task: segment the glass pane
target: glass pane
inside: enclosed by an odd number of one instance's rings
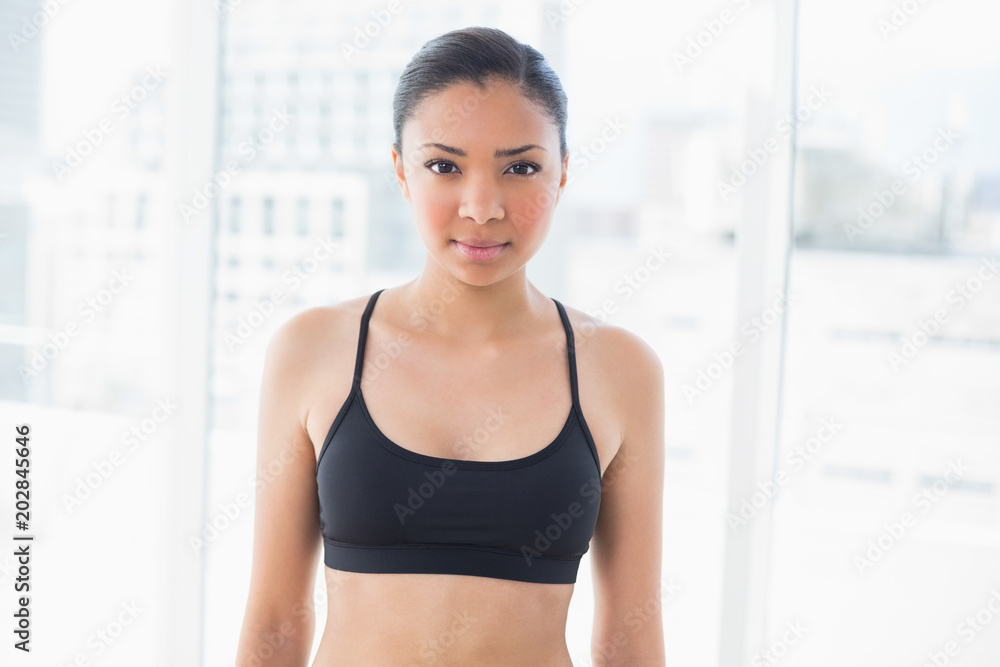
[[[148,665],[163,623],[162,554],[165,517],[169,518],[175,491],[162,486],[162,458],[183,401],[169,389],[176,362],[169,305],[177,295],[177,285],[164,279],[170,225],[177,225],[176,210],[165,201],[168,179],[162,165],[170,52],[163,26],[169,23],[170,3],[69,3],[7,0],[0,5],[0,258],[0,420],[5,450],[1,510],[8,521],[0,567],[7,613],[24,612],[18,598],[26,597],[28,616],[13,619],[0,663],[16,665],[24,654],[13,646],[16,625],[30,623],[29,664]]]
[[[745,217],[764,215],[739,187],[729,194],[719,189],[744,160],[754,103],[768,95],[774,70],[775,12],[770,4],[735,3],[712,16],[699,4],[671,2],[654,5],[638,3],[587,5],[567,22],[565,66],[571,74],[575,157],[563,215],[573,221],[567,256],[568,300],[595,316],[638,333],[655,348],[664,365],[666,384],[666,466],[664,505],[663,582],[678,588],[662,600],[668,663],[707,667],[717,665],[720,633],[726,493],[733,397],[732,366],[718,363],[733,343],[753,345],[753,333],[736,322],[739,253],[735,242]],[[574,659],[588,665],[592,593],[586,577],[574,596]],[[670,254],[661,267],[646,273],[658,248]]]
[[[764,648],[779,645],[788,622],[805,628],[787,649],[791,665],[993,664],[1000,653],[1000,636],[992,626],[975,630],[996,593],[1000,534],[997,498],[1000,427],[1000,285],[1000,141],[996,121],[1000,114],[1000,44],[992,33],[1000,14],[996,3],[960,0],[943,4],[805,1],[801,3],[799,102],[815,109],[799,133],[796,181],[795,244],[788,291],[798,299],[789,310],[783,419],[776,470],[783,475],[774,513],[769,624]]]

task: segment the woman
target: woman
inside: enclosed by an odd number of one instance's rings
[[[314,667],[407,667],[414,665],[573,667],[565,640],[566,620],[580,558],[591,547],[596,611],[591,648],[593,665],[665,665],[660,608],[664,396],[662,366],[651,348],[633,333],[603,323],[542,294],[526,277],[525,266],[543,242],[567,177],[566,100],[560,82],[539,53],[499,30],[477,27],[450,32],[425,44],[403,71],[394,99],[393,159],[397,178],[428,253],[422,273],[408,283],[296,315],[276,332],[266,354],[259,425],[258,468],[281,460],[281,472],[257,495],[252,580],[237,665],[306,665],[314,639],[313,577],[322,551],[328,596],[326,624]]]

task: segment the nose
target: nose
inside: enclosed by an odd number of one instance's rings
[[[463,189],[458,214],[463,218],[468,218],[480,224],[495,220],[503,219],[505,214],[502,189],[488,175],[466,177],[466,184]]]

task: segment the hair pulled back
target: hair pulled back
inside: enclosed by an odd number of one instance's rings
[[[396,87],[393,99],[394,148],[402,155],[402,131],[405,124],[413,115],[421,100],[456,83],[473,83],[481,89],[496,81],[505,81],[517,86],[524,96],[536,104],[549,116],[558,128],[561,160],[569,153],[566,140],[567,98],[559,78],[539,51],[529,45],[519,42],[502,30],[490,27],[474,26],[447,32],[425,43],[404,68]]]

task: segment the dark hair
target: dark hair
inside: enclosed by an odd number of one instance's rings
[[[558,127],[560,144],[561,161],[568,153],[566,138],[567,98],[559,78],[539,51],[516,40],[502,30],[488,27],[474,26],[445,33],[425,43],[404,68],[394,93],[393,103],[394,147],[401,154],[401,137],[403,126],[412,116],[419,103],[427,96],[440,91],[454,83],[465,82],[475,83],[481,90],[494,80],[506,81],[517,86],[526,97],[539,105]]]

